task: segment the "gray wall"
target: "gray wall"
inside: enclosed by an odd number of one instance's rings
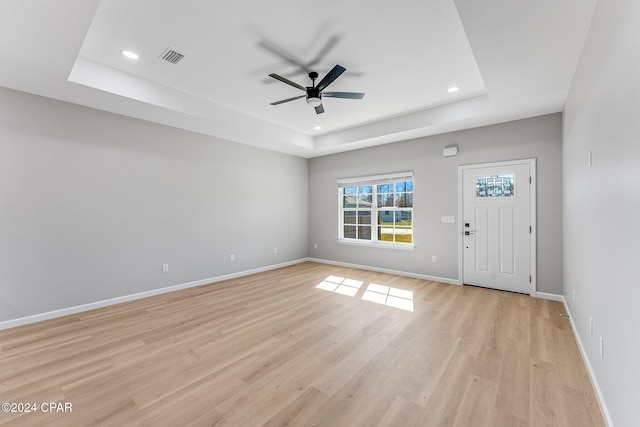
[[[21,317],[299,259],[308,256],[307,160],[225,141],[168,127],[0,88],[0,321]],[[169,272],[162,273],[162,263],[169,263]],[[230,253],[236,254],[236,262],[230,262]]]
[[[637,234],[640,215],[640,30],[640,3],[636,0],[598,1],[589,34],[565,109],[563,137],[564,219],[565,268],[564,295],[614,425],[621,426],[640,426],[640,331],[640,288],[638,274],[640,251]],[[599,354],[599,336],[604,338],[604,358]],[[589,333],[588,318],[593,318],[593,336]],[[592,151],[593,163],[588,167],[588,151]]]
[[[537,196],[538,292],[562,294],[562,265],[561,117],[559,113],[519,121],[456,132],[311,159],[309,163],[309,192],[310,256],[315,258],[389,269],[455,280],[458,280],[458,165],[528,158],[537,158],[538,190]],[[415,251],[338,244],[338,205],[336,179],[399,172],[414,170],[415,189],[414,194]],[[459,149],[459,156],[446,158],[442,156],[443,147],[454,143]],[[456,224],[441,224],[441,216],[456,216]],[[432,254],[437,256],[437,263],[431,263]]]

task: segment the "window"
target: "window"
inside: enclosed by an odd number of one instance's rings
[[[480,176],[476,177],[476,197],[482,198],[487,197],[515,197],[514,188],[515,180],[513,174],[508,175]]]
[[[357,242],[367,242],[397,245],[413,245],[413,173],[408,173],[361,178],[343,179],[338,180],[340,213],[339,224],[339,240]]]

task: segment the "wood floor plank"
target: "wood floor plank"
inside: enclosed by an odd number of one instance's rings
[[[521,419],[514,416],[510,414],[505,413],[497,409],[494,413],[493,418],[490,425],[493,427],[528,427],[527,421]]]
[[[376,427],[418,426],[422,426],[426,425],[428,416],[424,408],[403,398],[402,396],[398,396],[391,405],[377,424]]]
[[[504,365],[505,347],[498,347],[495,342],[491,337],[488,337],[483,344],[483,345],[474,361],[472,368],[472,373],[475,375],[494,382],[495,383],[499,383]]]
[[[502,367],[500,375],[498,394],[496,402],[496,408],[503,413],[510,415],[518,419],[527,421],[529,420],[531,404],[531,384],[530,357],[529,346],[523,346],[514,341],[509,341],[505,347]]]
[[[292,402],[271,418],[264,424],[264,427],[293,426],[304,425],[308,417],[319,409],[330,397],[313,387],[309,387]]]
[[[73,406],[73,413],[0,413],[0,426],[68,426],[120,425],[153,426],[377,426],[522,426],[561,425],[587,427],[605,425],[570,326],[561,303],[485,289],[451,285],[363,270],[308,262],[252,275],[156,296],[11,329],[0,331],[0,402],[70,402]],[[370,284],[390,287],[412,299],[413,311],[363,299]],[[332,275],[359,284],[345,295],[338,289],[316,287]]]
[[[557,369],[554,364],[532,358],[531,361],[531,396],[530,423],[533,425],[572,425],[567,420],[567,415],[562,404],[562,394],[564,390],[561,383]]]
[[[368,426],[375,425],[384,415],[393,402],[396,396],[403,386],[403,378],[390,372],[387,366],[382,359],[373,359],[353,375],[347,383],[334,393],[326,403],[310,417],[308,424],[318,426],[332,426],[343,425],[347,423],[351,426]]]
[[[457,427],[462,426],[485,426],[490,427],[493,419],[495,404],[497,393],[497,383],[474,375],[471,375],[467,384],[462,400],[459,405],[453,425]]]
[[[204,426],[215,425],[221,426],[228,424],[226,420],[214,407],[224,401],[226,397],[244,388],[247,384],[232,375],[222,373],[217,375],[210,375],[159,400],[141,410],[139,416],[141,425],[157,426],[166,425],[200,425]],[[125,423],[119,425],[126,425]]]
[[[462,352],[455,352],[452,358],[436,387],[426,406],[426,410],[431,414],[427,424],[430,426],[453,425],[458,414],[458,410],[466,391],[471,374],[474,358]]]

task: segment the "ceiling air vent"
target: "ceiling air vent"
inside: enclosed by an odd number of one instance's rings
[[[177,64],[183,57],[184,59],[184,55],[173,50],[169,48],[168,48],[158,57],[163,60],[164,60],[173,64]]]

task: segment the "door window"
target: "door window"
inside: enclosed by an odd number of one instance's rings
[[[507,175],[480,176],[476,176],[476,198],[495,197],[515,197],[515,178],[513,174],[509,174]]]

